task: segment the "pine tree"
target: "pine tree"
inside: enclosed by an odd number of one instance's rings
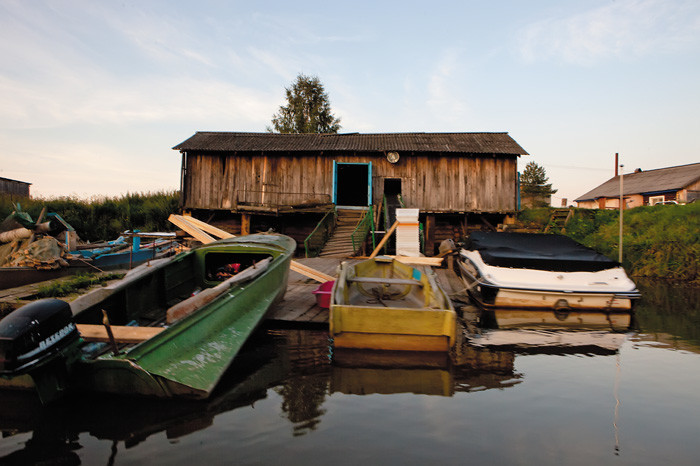
[[[523,199],[527,198],[531,200],[533,205],[547,205],[549,197],[558,191],[552,188],[552,184],[547,184],[548,178],[546,175],[545,169],[533,161],[527,164],[525,169],[520,178],[520,186],[521,196]]]
[[[268,132],[291,133],[337,133],[340,128],[340,119],[335,117],[331,112],[328,96],[318,77],[311,77],[299,74],[291,87],[285,88],[287,102],[287,106],[280,106],[277,114],[273,115],[272,121],[273,127],[267,127]]]

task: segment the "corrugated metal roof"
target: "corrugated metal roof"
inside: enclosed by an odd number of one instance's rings
[[[649,193],[682,189],[700,179],[700,163],[679,166],[624,174],[623,185],[623,194],[625,195]],[[616,176],[576,199],[575,202],[620,196],[619,176]]]
[[[293,134],[218,132],[198,132],[191,137],[172,148],[181,151],[253,151],[257,152],[318,151],[403,151],[426,152],[444,152],[486,154],[504,154],[527,155],[526,151],[506,133],[397,133],[363,134],[358,133],[342,134]]]

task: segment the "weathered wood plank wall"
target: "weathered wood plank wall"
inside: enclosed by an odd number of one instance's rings
[[[400,178],[403,197],[407,206],[418,208],[425,212],[507,212],[516,210],[516,182],[517,156],[481,157],[462,157],[451,155],[403,155],[397,164],[390,164],[382,154],[357,155],[287,154],[282,155],[244,154],[226,156],[189,153],[187,157],[185,208],[234,210],[238,203],[270,205],[297,205],[307,202],[330,202],[333,188],[333,160],[339,163],[372,163],[373,203],[377,205],[383,194],[385,178]]]
[[[30,197],[30,183],[7,179],[8,178],[0,178],[0,194],[5,194],[9,195],[13,197]]]

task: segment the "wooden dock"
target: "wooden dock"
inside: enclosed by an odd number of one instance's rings
[[[284,299],[271,309],[268,319],[274,323],[286,323],[327,325],[329,318],[329,310],[317,306],[316,297],[312,292],[317,289],[320,283],[290,269],[287,290]],[[0,316],[34,300],[40,287],[50,284],[55,281],[48,281],[0,291]],[[337,269],[342,262],[359,262],[359,260],[335,257],[299,258],[296,261],[333,277],[337,277]],[[450,270],[446,269],[434,268],[441,286],[450,297],[459,293],[463,287],[461,280]],[[60,298],[69,301],[75,299],[76,295],[68,297]],[[460,302],[454,302],[456,309],[460,306]]]
[[[320,283],[294,271],[290,270],[287,290],[284,299],[273,308],[268,316],[268,320],[280,322],[310,323],[327,324],[329,317],[329,310],[319,307],[316,303],[316,296],[312,292],[317,289]],[[319,258],[296,259],[297,262],[332,276],[336,278],[339,265],[344,261],[353,261],[351,259],[332,257],[317,257]]]

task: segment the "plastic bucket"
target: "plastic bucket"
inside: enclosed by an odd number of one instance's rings
[[[333,281],[326,281],[319,286],[316,290],[312,292],[316,298],[317,304],[319,307],[328,309],[330,306],[331,295],[333,286],[335,282]]]

